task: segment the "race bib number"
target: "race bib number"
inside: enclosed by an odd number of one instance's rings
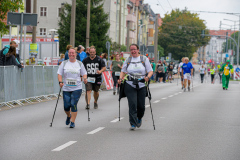
[[[71,87],[76,87],[77,85],[77,80],[75,79],[66,79],[66,86]]]
[[[224,67],[227,69],[229,69],[229,67]]]
[[[115,76],[120,76],[120,72],[115,72]]]
[[[185,72],[186,76],[190,76],[190,73],[186,73]]]
[[[95,83],[96,79],[95,77],[88,77],[87,80],[89,83]]]

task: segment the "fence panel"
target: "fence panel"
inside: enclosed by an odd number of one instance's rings
[[[45,89],[45,95],[48,95],[53,93],[54,91],[54,86],[53,75],[54,77],[53,72],[53,66],[44,66],[43,70],[44,74],[42,75],[44,75]]]
[[[44,70],[43,66],[34,66],[33,69],[33,75],[35,80],[34,85],[34,96],[46,95],[45,94],[45,82],[44,78],[43,74],[44,76],[44,71],[42,70]]]
[[[16,89],[16,73],[18,69],[17,67],[13,66],[5,66],[4,75],[4,87],[6,88],[5,93],[5,102],[9,101],[16,100],[17,96],[15,91]]]
[[[26,93],[25,78],[25,69],[22,70],[16,67],[15,69],[16,79],[16,89],[15,87],[16,100],[21,99],[25,99],[26,97]]]
[[[25,74],[25,82],[26,94],[26,98],[31,97],[33,97],[35,94],[35,78],[33,72],[33,70],[34,66],[25,66],[24,70]]]
[[[60,89],[58,81],[58,77],[57,72],[59,67],[57,66],[53,66],[53,72],[52,73],[53,77],[53,81],[54,91],[52,92],[57,93],[59,93],[59,89]]]
[[[0,103],[3,102],[5,102],[5,94],[4,91],[5,93],[4,82],[4,67],[1,66],[0,69]]]

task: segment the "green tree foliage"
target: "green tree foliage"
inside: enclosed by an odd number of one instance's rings
[[[6,18],[7,12],[17,12],[15,11],[19,9],[19,8],[23,9],[23,4],[22,0],[16,0],[12,1],[8,0],[1,0],[0,3],[0,36],[7,33],[8,31],[5,24],[3,22],[4,19]]]
[[[108,22],[108,14],[105,13],[103,9],[103,5],[102,0],[91,0],[90,26],[90,35],[89,46],[93,45],[96,47],[98,56],[99,54],[103,52],[107,52],[106,45],[106,40],[107,42],[110,38],[106,35],[110,25]],[[87,14],[87,4],[88,0],[77,0],[76,3],[76,18],[75,39],[75,46],[81,45],[86,46],[86,36]],[[70,43],[70,35],[71,13],[71,5],[69,4],[65,4],[64,11],[61,15],[60,17],[58,34],[59,34],[60,51],[63,52],[66,50],[66,46]]]
[[[169,14],[165,14],[165,17],[161,20],[163,20],[162,26],[159,29],[159,38],[158,42],[160,46],[164,48],[164,52],[165,56],[169,54],[167,53],[172,53],[173,58],[175,59],[179,59],[179,60],[183,57],[187,57],[191,58],[198,47],[207,45],[208,41],[209,41],[209,37],[206,37],[202,38],[201,35],[202,30],[206,29],[206,25],[204,24],[204,20],[201,20],[198,16],[198,14],[192,13],[186,9],[181,11],[178,9],[175,10],[171,10],[173,11]],[[205,33],[206,34],[210,33],[206,30]]]

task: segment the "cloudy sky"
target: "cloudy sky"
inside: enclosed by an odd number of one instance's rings
[[[219,12],[236,13],[240,13],[240,0],[144,0],[144,3],[148,3],[151,7],[155,13],[160,13],[161,17],[164,17],[164,14],[169,13],[171,12],[172,8],[174,9],[178,8],[182,10],[186,7],[193,12],[196,11],[204,11]],[[226,14],[205,13],[204,13],[199,13],[199,17],[207,22],[206,23],[208,29],[212,29],[219,30],[220,22],[221,20],[223,24],[228,24],[226,25],[222,25],[223,30],[224,29],[229,29],[231,26],[227,26],[232,24],[232,29],[233,29],[234,22],[224,20],[224,19],[228,19],[236,21],[239,21],[239,16],[228,15]],[[236,22],[236,24],[240,23]],[[239,27],[237,26],[237,30]]]

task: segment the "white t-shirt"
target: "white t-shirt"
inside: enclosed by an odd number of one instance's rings
[[[135,58],[133,57],[132,56],[131,62],[140,62],[138,63],[130,63],[127,69],[127,61],[124,62],[123,66],[121,71],[126,73],[131,76],[135,76],[135,78],[140,79],[145,77],[146,72],[148,73],[153,70],[150,63],[148,59],[146,59],[145,64],[145,68],[141,62],[140,56],[139,56]],[[133,81],[125,81],[134,88],[136,88],[136,85],[133,85]],[[141,88],[145,86],[145,84],[141,82],[138,83],[139,87],[140,88]]]
[[[206,69],[207,68],[201,68],[203,67],[199,68],[200,72],[200,74],[204,74]]]
[[[63,87],[63,91],[73,91],[77,90],[82,89],[82,84],[80,76],[87,75],[86,69],[85,68],[83,64],[81,64],[81,67],[77,61],[76,62],[72,62],[68,61],[65,65],[65,67],[63,62],[62,64],[61,62],[61,66],[60,64],[57,74],[63,76],[63,81],[64,85]],[[63,65],[64,67],[63,69]]]
[[[178,71],[182,72],[182,65],[185,63],[181,62],[178,67],[181,69]]]

